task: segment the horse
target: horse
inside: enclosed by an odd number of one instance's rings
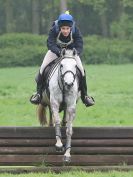
[[[71,153],[70,155],[71,149],[71,137],[73,133],[73,128],[72,130],[73,122],[73,121],[75,117],[76,109],[76,105],[78,100],[80,96],[79,84],[79,80],[77,75],[77,71],[76,56],[77,54],[75,50],[63,50],[61,59],[59,63],[56,67],[52,72],[49,81],[48,89],[49,91],[49,95],[45,88],[43,92],[42,101],[40,105],[39,103],[38,110],[38,115],[40,122],[42,125],[46,123],[46,107],[48,106],[50,110],[50,114],[52,118],[50,121],[51,124],[54,123],[55,129],[56,143],[55,145],[56,151],[65,151],[64,156],[64,158],[63,158],[65,162],[70,162],[71,160]],[[61,119],[59,114],[60,110],[60,107],[65,112],[63,121],[66,122],[66,144],[64,149],[64,147],[61,138]]]

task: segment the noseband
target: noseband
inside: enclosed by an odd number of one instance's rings
[[[72,85],[74,82],[76,77],[76,73],[75,75],[71,70],[66,71],[63,75],[61,72],[61,79],[63,84],[64,82],[63,83],[64,79],[64,78],[67,73],[71,73],[72,74],[74,79],[73,80]]]

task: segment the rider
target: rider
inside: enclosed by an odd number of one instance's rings
[[[81,53],[83,49],[83,40],[80,31],[75,25],[75,23],[72,16],[70,15],[68,11],[66,13],[62,14],[57,18],[59,19],[55,21],[51,29],[50,30],[47,42],[48,51],[45,56],[42,64],[39,71],[37,82],[37,93],[33,94],[30,100],[32,104],[38,104],[41,102],[42,94],[42,74],[47,65],[57,58],[61,56],[61,49],[64,47],[68,49],[76,49],[77,53],[76,57],[77,65],[77,66],[81,72],[82,76],[81,89],[81,98],[83,102],[86,106],[90,106],[94,105],[94,101],[93,97],[87,96],[87,88],[85,72],[79,56],[80,56]]]

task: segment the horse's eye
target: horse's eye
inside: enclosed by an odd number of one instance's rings
[[[61,68],[64,66],[61,64],[60,67]]]

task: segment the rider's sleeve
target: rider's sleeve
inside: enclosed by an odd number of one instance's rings
[[[76,49],[79,55],[82,53],[83,49],[83,39],[80,31],[76,26],[75,28],[74,41],[74,46]]]
[[[54,53],[59,57],[60,55],[60,51],[61,51],[59,47],[57,46],[56,42],[56,38],[57,36],[56,31],[54,27],[52,27],[49,32],[49,35],[47,41],[47,45],[48,49],[52,51]]]

